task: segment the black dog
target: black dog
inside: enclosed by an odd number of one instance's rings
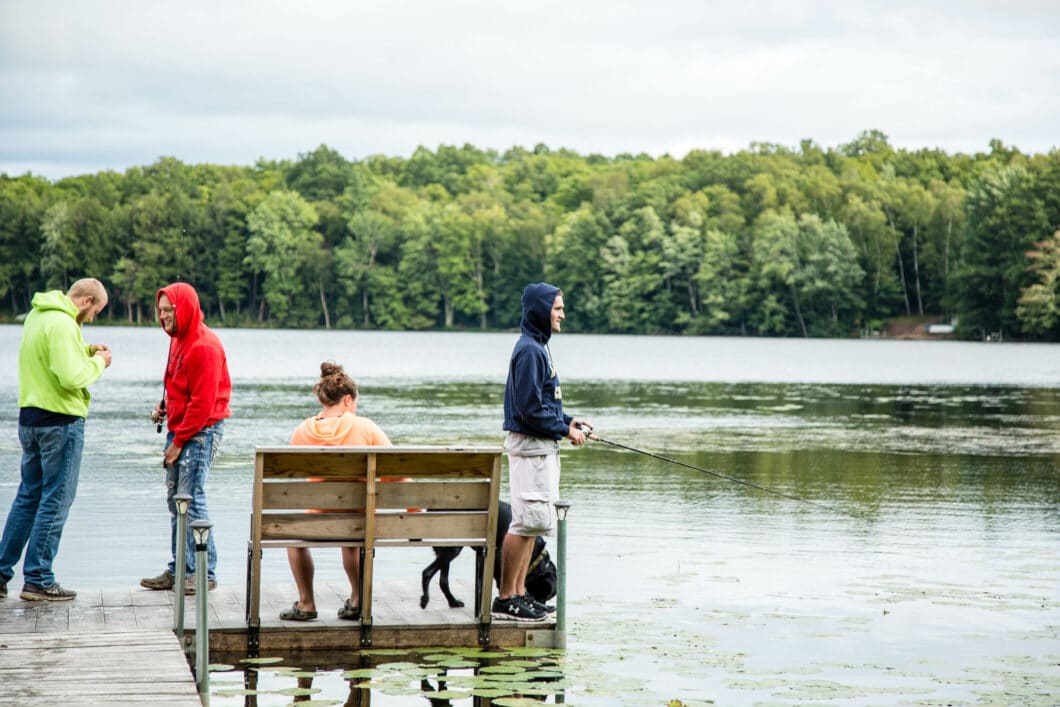
[[[557,571],[547,552],[545,540],[541,537],[536,537],[526,581],[526,590],[538,601],[544,603],[556,595]],[[464,603],[452,595],[449,585],[449,571],[451,563],[464,548],[459,546],[434,547],[435,559],[422,572],[422,594],[420,602],[421,608],[426,608],[429,602],[429,585],[435,574],[440,573],[440,587],[447,600],[450,607],[463,607]],[[494,579],[499,589],[501,578],[501,547],[511,521],[511,508],[509,503],[499,501],[494,570]]]

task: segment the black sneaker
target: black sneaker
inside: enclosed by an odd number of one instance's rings
[[[30,583],[25,583],[20,596],[21,600],[32,601],[66,601],[73,600],[76,596],[76,592],[62,588],[57,582],[47,587]]]
[[[0,598],[6,598],[7,594],[7,582],[0,582]]]
[[[553,605],[543,603],[536,600],[529,592],[523,595],[523,599],[533,607],[539,610],[543,611],[547,614],[551,614],[556,611],[556,607]]]
[[[514,595],[505,599],[498,597],[494,599],[491,614],[493,618],[508,620],[525,621],[543,621],[547,616],[547,612],[536,608],[527,602],[523,596]]]

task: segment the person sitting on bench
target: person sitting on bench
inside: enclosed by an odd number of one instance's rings
[[[346,373],[341,365],[327,360],[321,364],[321,377],[313,388],[323,408],[317,415],[305,419],[294,432],[290,445],[347,446],[391,446],[390,440],[380,427],[370,419],[356,415],[358,400],[357,384]],[[283,620],[308,621],[317,618],[313,587],[314,566],[310,548],[290,546],[287,550],[289,563],[299,592],[299,599],[290,607],[282,611],[278,617]],[[361,559],[359,547],[341,547],[342,560],[351,588],[350,597],[338,611],[338,618],[357,621],[361,618],[360,595],[360,575]]]

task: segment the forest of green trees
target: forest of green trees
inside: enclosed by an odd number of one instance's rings
[[[989,152],[972,155],[892,148],[884,134],[868,130],[849,143],[827,149],[805,140],[798,149],[760,143],[735,154],[695,150],[681,159],[626,154],[609,157],[539,147],[498,152],[469,146],[419,149],[407,158],[376,156],[351,161],[324,145],[291,161],[260,161],[252,166],[189,165],[168,157],[146,166],[50,181],[33,175],[0,175],[0,319],[11,321],[28,310],[33,292],[64,287],[81,276],[100,277],[112,295],[104,321],[136,323],[154,321],[154,294],[161,285],[180,279],[197,287],[212,325],[400,329],[498,329],[518,326],[521,290],[526,283],[546,279],[564,290],[568,309],[565,331],[601,333],[850,337],[879,330],[894,317],[926,317],[957,322],[959,335],[972,338],[999,331],[1007,339],[1060,341],[1060,150],[1029,156],[993,140]]]

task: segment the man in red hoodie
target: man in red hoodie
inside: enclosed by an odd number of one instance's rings
[[[205,491],[205,481],[223,438],[224,419],[230,416],[231,385],[224,348],[215,333],[205,325],[197,294],[193,287],[185,283],[174,283],[160,289],[156,296],[159,323],[171,339],[164,381],[165,397],[151,413],[155,423],[167,418],[168,428],[163,464],[166,470],[167,500],[171,516],[171,557],[167,568],[160,576],[141,579],[141,585],[149,589],[166,590],[174,588],[175,556],[177,550],[175,494],[189,494],[192,498],[188,511],[188,521],[208,518]],[[193,539],[190,530],[181,542],[185,549],[187,573],[185,593],[194,593],[196,566]],[[208,542],[208,589],[216,588],[216,550],[212,532]]]

